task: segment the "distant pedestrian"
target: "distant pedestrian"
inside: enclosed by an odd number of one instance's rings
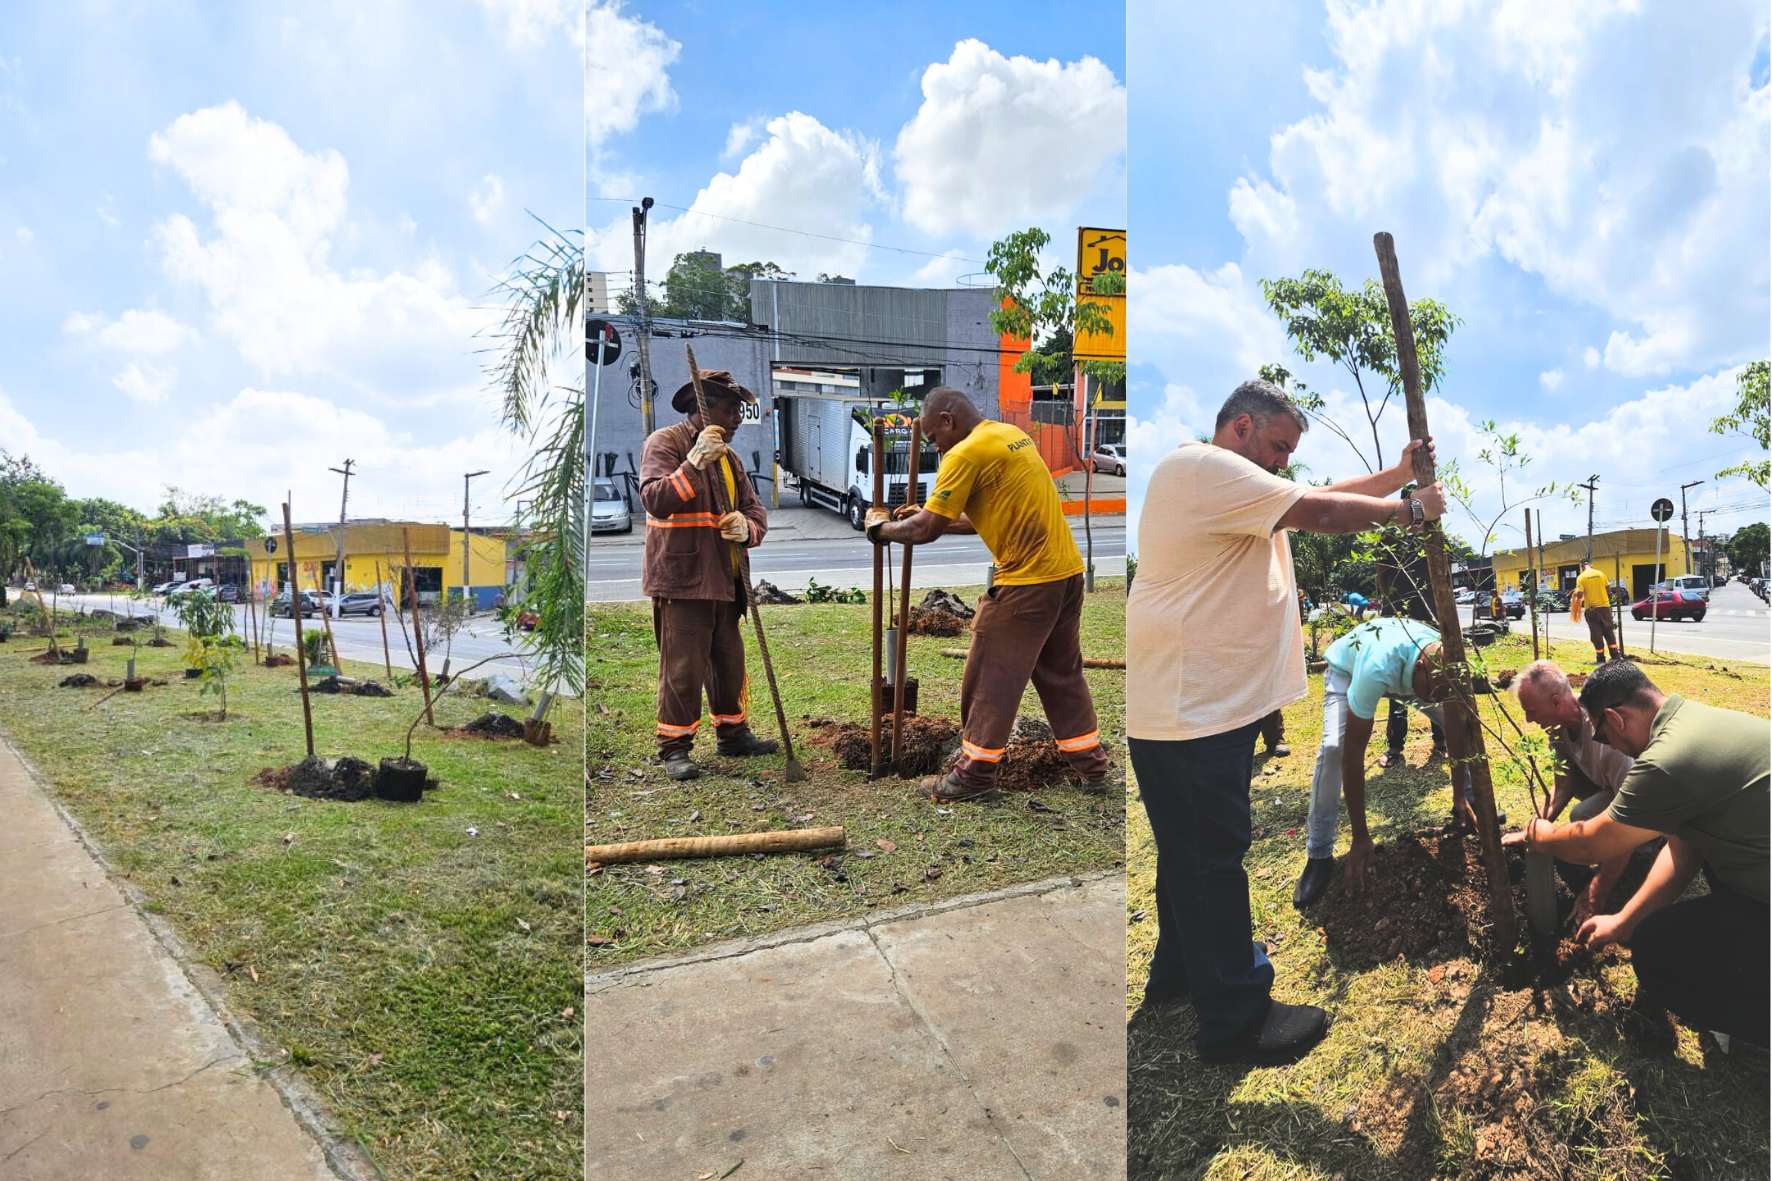
[[[1612,613],[1607,581],[1604,575],[1588,561],[1577,575],[1575,593],[1579,600],[1579,608],[1587,624],[1594,649],[1596,665],[1621,656]]]
[[[1356,591],[1349,591],[1344,598],[1344,603],[1352,613],[1356,621],[1362,621],[1369,602],[1365,596]]]

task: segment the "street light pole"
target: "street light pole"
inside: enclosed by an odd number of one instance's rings
[[[346,519],[346,509],[348,502],[348,486],[354,464],[353,460],[347,458],[343,463],[343,468],[330,468],[329,470],[343,476],[343,487],[336,550],[333,584],[333,601],[331,615],[336,619],[342,619],[341,602],[343,594],[344,546]]]
[[[1593,473],[1586,483],[1577,486],[1585,488],[1588,492],[1588,516],[1585,560],[1586,564],[1591,565],[1593,556],[1593,497],[1599,476]]]
[[[463,536],[462,591],[464,602],[471,609],[471,605],[468,601],[471,594],[470,574],[469,489],[471,480],[477,476],[487,474],[487,469],[464,473]]]

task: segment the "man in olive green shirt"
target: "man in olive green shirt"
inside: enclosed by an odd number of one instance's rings
[[[1639,987],[1636,1009],[1649,1015],[1667,1008],[1692,1025],[1767,1045],[1772,917],[1768,904],[1769,838],[1768,784],[1772,776],[1772,721],[1664,694],[1629,660],[1611,660],[1594,671],[1579,696],[1598,741],[1612,746],[1635,760],[1606,812],[1587,820],[1561,825],[1534,817],[1522,833],[1508,834],[1502,842],[1549,852],[1566,861],[1591,863],[1618,856],[1664,833],[1668,842],[1637,892],[1617,914],[1594,915],[1581,924],[1576,939],[1594,948],[1618,941],[1629,946]],[[1702,869],[1710,893],[1682,899],[1683,892]]]

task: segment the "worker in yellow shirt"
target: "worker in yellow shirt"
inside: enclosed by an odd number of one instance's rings
[[[1609,658],[1616,659],[1622,655],[1611,610],[1611,604],[1606,577],[1589,562],[1583,566],[1576,579],[1576,599],[1586,621],[1595,653],[1595,665],[1602,664]]]
[[[937,801],[973,800],[991,792],[1029,679],[1040,696],[1056,744],[1084,791],[1105,791],[1109,767],[1083,666],[1079,631],[1084,592],[1083,562],[1062,511],[1054,482],[1032,439],[1012,425],[984,418],[962,391],[938,386],[925,399],[921,419],[923,433],[942,453],[936,484],[926,505],[906,504],[893,513],[883,508],[870,510],[864,526],[874,543],[926,544],[947,532],[976,532],[990,551],[998,570],[977,611],[961,689],[962,750],[947,775],[925,779],[921,788]]]

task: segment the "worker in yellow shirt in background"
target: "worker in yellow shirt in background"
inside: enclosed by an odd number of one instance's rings
[[[1606,577],[1589,562],[1583,566],[1576,579],[1575,603],[1583,613],[1595,652],[1595,665],[1603,663],[1609,658],[1616,659],[1622,655],[1611,610],[1611,604]]]

